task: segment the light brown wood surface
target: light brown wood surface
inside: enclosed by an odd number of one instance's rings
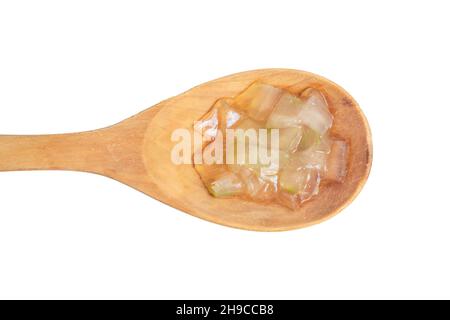
[[[25,170],[74,170],[100,174],[122,182],[177,209],[206,220],[233,227],[262,231],[275,231],[299,228],[320,222],[338,213],[355,198],[368,178],[372,160],[372,146],[369,126],[356,101],[340,87],[328,80],[307,72],[284,69],[265,69],[234,74],[203,84],[177,96],[164,101],[114,126],[93,131],[60,135],[20,136],[0,135],[0,171]],[[307,87],[317,87],[326,97],[334,118],[332,134],[348,141],[350,150],[347,175],[343,184],[321,184],[319,194],[295,211],[276,204],[270,205],[235,199],[217,199],[209,195],[192,165],[174,165],[170,158],[171,150],[175,143],[170,140],[173,130],[180,128],[192,129],[193,122],[200,118],[218,98],[234,96],[256,80],[287,89],[297,94]]]

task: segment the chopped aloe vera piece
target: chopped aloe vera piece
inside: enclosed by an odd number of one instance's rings
[[[244,183],[246,187],[246,191],[249,197],[253,199],[264,200],[268,200],[273,198],[275,189],[269,182],[265,181],[261,178],[253,171],[241,166],[239,173],[239,175]]]
[[[208,190],[213,196],[218,197],[224,197],[236,195],[240,194],[244,192],[244,187],[242,182],[236,174],[226,169],[226,166],[218,165],[207,165],[196,165],[195,167],[201,178]]]
[[[222,130],[230,128],[238,122],[242,117],[242,113],[238,110],[232,107],[233,100],[230,98],[226,98],[224,99],[220,99],[216,102],[215,106],[218,108],[219,112],[218,111],[219,126]]]
[[[227,128],[231,128],[242,116],[242,114],[231,106],[232,99],[228,98],[224,98],[216,101],[212,108],[194,125],[194,130],[202,134],[205,141],[212,141],[217,135],[219,129],[223,131]]]
[[[279,168],[281,169],[287,166],[288,165],[291,158],[292,154],[281,150],[279,150]]]
[[[308,104],[326,108],[328,108],[328,105],[326,100],[324,96],[319,90],[312,88],[307,88],[302,92],[301,97],[302,99],[306,99],[306,103]]]
[[[327,137],[323,137],[320,141],[309,148],[307,150],[301,151],[294,155],[298,157],[299,165],[308,168],[314,168],[322,172],[325,167],[328,155],[330,152],[330,142]]]
[[[283,128],[299,126],[300,122],[300,111],[304,103],[301,99],[285,91],[275,106],[266,123],[266,127],[271,128]]]
[[[276,191],[278,187],[278,167],[274,172],[274,169],[269,167],[262,167],[261,169],[260,167],[259,175],[260,179],[270,184],[270,185],[274,187],[272,188]]]
[[[316,150],[313,150],[309,149],[308,151],[304,152],[300,155],[300,160],[305,168],[314,168],[320,171],[321,171],[325,168],[327,159],[327,154]]]
[[[279,184],[282,191],[292,195],[298,195],[302,201],[304,201],[310,198],[314,195],[318,193],[318,189],[320,180],[320,176],[318,170],[314,169],[306,168],[301,168],[289,167],[291,168],[286,168],[281,171],[279,177]]]
[[[194,130],[203,135],[204,140],[211,141],[216,137],[218,129],[219,121],[218,117],[219,111],[215,104],[200,120],[196,122],[194,126]]]
[[[302,181],[298,178],[304,178],[303,175],[298,175],[296,171],[292,170],[283,170],[280,174],[280,189],[290,194],[296,194],[300,192],[302,185],[301,186]]]
[[[257,122],[250,118],[245,118],[237,122],[238,123],[233,126],[234,132],[233,131],[234,136],[234,142],[235,160],[238,153],[248,159],[249,153],[251,151],[253,151],[254,147],[258,145],[259,128],[262,128],[262,125],[258,122]],[[239,149],[238,146],[243,146],[241,145],[245,145],[245,150]]]
[[[321,139],[319,134],[315,131],[307,127],[303,127],[302,136],[301,140],[298,146],[299,151],[300,150],[305,150],[319,143]]]
[[[246,155],[246,161],[242,163],[238,163],[236,159],[234,164],[228,164],[228,169],[233,172],[238,173],[243,169],[247,170],[251,172],[257,176],[262,180],[274,185],[275,190],[276,189],[278,177],[277,176],[280,170],[289,160],[289,154],[286,152],[277,149],[277,150],[272,149],[270,150],[266,150],[269,156],[269,162],[263,164],[259,156],[257,163],[249,163],[248,151]],[[253,145],[249,145],[247,150],[249,150],[254,150],[250,152],[260,152],[259,149],[256,151],[257,146]]]
[[[300,111],[300,115],[301,123],[309,127],[315,131],[322,135],[331,127],[332,123],[332,119],[331,115],[327,109],[319,108],[311,105],[307,105]]]
[[[253,169],[258,169],[259,167],[258,150],[257,152],[258,147],[254,141],[250,141],[250,142],[241,135],[234,138],[234,143],[232,151],[233,152],[232,157],[230,163],[230,155],[228,155],[227,162],[229,167],[238,166],[245,166]],[[228,149],[231,147],[227,146],[227,153]],[[254,139],[257,141],[257,138]]]
[[[263,186],[258,192],[250,196],[255,200],[265,201],[274,199],[276,196],[277,188],[277,184],[270,183],[266,181],[264,181]]]
[[[331,149],[331,145],[332,141],[330,139],[327,135],[323,136],[322,136],[319,142],[312,146],[312,150],[320,152],[327,154],[329,154]]]
[[[259,156],[259,128],[262,127],[260,123],[253,120],[249,118],[247,118],[238,122],[234,127],[234,164],[239,164],[259,168],[261,164]]]
[[[233,163],[228,164],[231,170],[236,170],[232,168],[235,166],[243,166],[254,171],[258,171],[262,168],[265,168],[266,172],[277,172],[281,162],[285,156],[284,152],[277,150],[269,150],[264,151],[268,154],[268,157],[267,162],[263,162],[261,156],[261,151],[258,145],[251,144],[247,144],[245,150],[241,150],[235,146],[235,152],[234,159]]]
[[[299,113],[300,123],[307,126],[315,131],[320,135],[323,135],[331,127],[333,120],[331,113],[329,111],[328,106],[325,99],[322,94],[318,91],[314,89],[308,89],[301,95],[305,102]]]
[[[237,107],[242,109],[246,111],[249,116],[255,120],[260,121],[266,120],[272,111],[275,105],[279,99],[283,91],[282,89],[277,88],[270,85],[256,82],[251,85],[244,91],[235,98],[234,102]]]
[[[194,165],[196,170],[199,174],[202,180],[206,183],[214,179],[224,173],[228,171],[227,168],[216,161],[217,160],[214,153],[214,150],[216,146],[216,141],[213,141],[207,145],[203,150],[202,155],[202,163],[198,163]]]
[[[213,196],[218,197],[226,197],[238,195],[244,193],[244,188],[243,184],[237,175],[233,173],[228,171],[209,183],[207,186],[209,191]]]
[[[324,179],[340,182],[343,182],[344,177],[346,176],[347,166],[347,162],[348,146],[346,142],[341,140],[334,140],[331,145],[331,150],[327,160],[324,172]]]
[[[302,139],[303,131],[301,127],[291,127],[287,128],[279,129],[279,149],[283,151],[290,152],[295,152],[297,149]]]
[[[320,180],[320,176],[313,173],[310,177],[309,181],[308,186],[305,191],[299,191],[298,193],[294,193],[281,189],[278,195],[278,201],[283,205],[294,210],[299,208],[303,202],[308,200],[318,193]]]

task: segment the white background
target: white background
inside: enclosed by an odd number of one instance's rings
[[[448,1],[223,1],[0,1],[0,132],[4,134],[37,134],[89,130],[113,124],[159,102],[203,82],[240,71],[269,67],[286,67],[318,73],[342,85],[359,101],[373,130],[374,159],[371,177],[359,197],[337,217],[311,228],[281,233],[260,233],[237,230],[208,223],[166,206],[120,183],[100,176],[71,172],[22,172],[0,173],[0,298],[408,298],[450,298],[450,277],[449,143],[450,109],[449,98],[450,48],[448,37],[450,26]]]

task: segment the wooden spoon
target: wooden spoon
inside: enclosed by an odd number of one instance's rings
[[[0,171],[25,170],[74,170],[100,174],[122,182],[168,205],[200,218],[227,226],[258,231],[276,231],[305,227],[325,220],[336,214],[354,199],[367,179],[372,162],[372,146],[369,126],[355,100],[339,86],[324,78],[304,71],[281,69],[264,69],[230,75],[198,86],[182,94],[164,101],[122,122],[110,127],[93,131],[69,134],[32,136],[0,136]],[[298,93],[307,87],[317,87],[326,97],[334,118],[332,134],[346,140],[350,146],[347,175],[344,184],[321,184],[319,194],[295,211],[276,204],[270,205],[236,199],[218,199],[209,195],[192,165],[174,165],[170,158],[171,150],[175,143],[171,141],[172,131],[178,128],[186,128],[192,131],[193,122],[200,118],[218,98],[235,96],[256,80]]]

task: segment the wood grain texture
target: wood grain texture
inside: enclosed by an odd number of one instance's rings
[[[356,101],[340,87],[328,80],[307,72],[284,69],[265,69],[235,74],[200,85],[178,96],[168,99],[145,111],[112,127],[88,132],[60,135],[28,136],[0,136],[0,171],[45,169],[84,171],[103,175],[122,182],[184,212],[215,223],[248,230],[269,231],[287,230],[308,226],[322,221],[336,214],[349,204],[360,191],[368,176],[372,160],[372,146],[369,126]],[[209,195],[192,165],[174,165],[170,159],[171,150],[175,143],[170,140],[173,129],[185,128],[192,132],[193,122],[199,119],[218,98],[233,97],[257,80],[298,93],[308,87],[314,87],[324,92],[334,118],[332,134],[346,140],[350,147],[347,176],[342,184],[321,184],[319,194],[295,211],[276,204],[269,205],[237,199],[217,199]]]

